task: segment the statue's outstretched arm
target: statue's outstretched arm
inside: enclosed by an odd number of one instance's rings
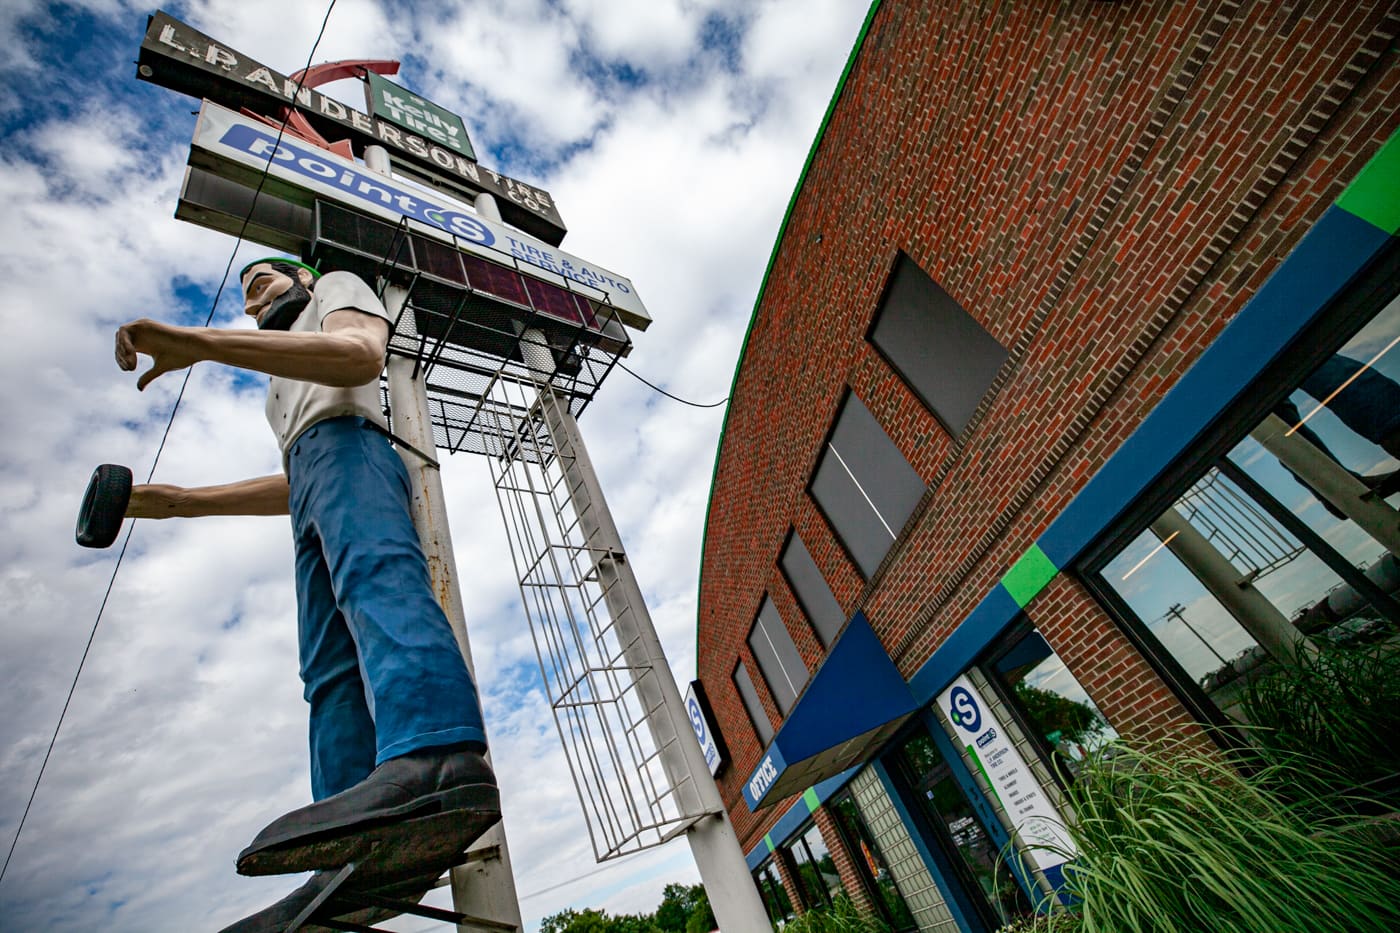
[[[377,377],[382,369],[388,337],[388,323],[382,318],[348,307],[326,315],[320,332],[296,332],[265,330],[230,330],[170,325],[146,319],[130,322],[117,330],[115,354],[119,366],[127,372],[136,369],[138,352],[152,357],[153,366],[139,377],[138,388],[142,389],[158,376],[206,360],[287,378],[343,387],[364,385]]]
[[[289,513],[289,487],[285,474],[277,474],[216,486],[188,488],[165,484],[133,485],[125,516],[133,518],[197,517],[215,515],[285,515]]]

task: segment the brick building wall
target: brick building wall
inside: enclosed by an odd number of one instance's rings
[[[763,595],[769,594],[812,671],[824,655],[776,564],[788,529],[796,528],[847,615],[861,609],[906,678],[920,667],[1239,310],[1396,127],[1400,104],[1396,5],[1382,2],[885,2],[879,5],[790,213],[756,313],[730,407],[712,495],[702,570],[699,613],[700,673],[734,759],[720,786],[745,849],[762,839],[787,802],[750,814],[740,790],[762,752],[731,679],[736,659],[745,661],[775,726],[782,720],[744,642]],[[865,338],[898,251],[905,251],[1010,352],[995,382],[961,437],[951,437]],[[863,579],[805,489],[846,388],[863,399],[929,488],[873,579]],[[1077,582],[1063,574],[1027,610],[1119,732],[1189,730],[1191,721],[1172,693]]]

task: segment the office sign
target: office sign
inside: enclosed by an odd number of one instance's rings
[[[761,806],[770,789],[787,766],[780,749],[771,744],[756,768],[742,788],[743,795],[751,812],[756,812]]]
[[[976,769],[982,773],[1026,846],[1026,855],[1043,871],[1049,873],[1074,857],[1076,850],[1065,829],[1063,818],[1041,789],[1040,783],[1008,736],[1004,725],[995,719],[988,705],[967,676],[963,674],[937,698],[940,708],[947,714]]]
[[[357,153],[366,145],[381,145],[429,178],[441,178],[450,184],[495,196],[504,220],[546,243],[557,246],[567,231],[549,193],[480,166],[472,157],[436,139],[377,116],[372,116],[305,86],[298,91],[296,82],[239,52],[231,49],[161,11],[150,18],[138,59],[138,77],[176,91],[215,102],[233,110],[243,108],[268,117],[276,116],[281,107],[294,105],[327,140],[349,139]]]
[[[388,178],[309,143],[286,136],[278,143],[274,129],[206,100],[200,112],[191,146],[190,163],[196,168],[253,189],[266,166],[265,194],[306,208],[318,197],[397,223],[408,216],[415,229],[454,242],[459,248],[497,262],[521,261],[532,276],[562,285],[566,281],[591,288],[617,308],[623,324],[643,330],[652,322],[632,283],[623,276],[480,216],[439,195],[395,178]]]
[[[468,159],[475,161],[476,157],[464,124],[460,117],[417,95],[376,73],[367,71],[371,115],[395,124],[454,151]]]

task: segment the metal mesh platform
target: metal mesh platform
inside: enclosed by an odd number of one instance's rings
[[[631,345],[617,308],[605,292],[508,254],[403,221],[396,225],[325,202],[317,202],[310,259],[376,283],[395,317],[388,353],[412,359],[425,377],[435,444],[450,452],[464,451],[488,455],[542,676],[599,862],[664,843],[708,816],[695,774],[710,780],[703,767],[693,775],[681,740],[695,742],[659,642],[590,465],[575,420]]]
[[[1304,548],[1217,469],[1213,468],[1195,483],[1177,503],[1177,509],[1249,580],[1257,580],[1285,566],[1302,553]]]

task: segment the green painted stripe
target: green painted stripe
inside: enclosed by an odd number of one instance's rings
[[[774,852],[774,845],[771,839],[771,834],[766,834],[762,841],[769,853]]]
[[[699,602],[699,594],[703,584],[703,572],[709,521],[714,505],[714,490],[734,393],[759,309],[792,213],[846,83],[864,43],[874,18],[881,4],[881,0],[872,0],[871,4],[813,141],[780,225],[756,298],[736,362],[729,393],[731,405],[726,407],[713,463],[710,492],[701,544],[700,567],[697,583],[697,613]],[[698,667],[699,649],[699,621],[697,616],[696,643],[696,658]]]
[[[1335,202],[1338,207],[1374,225],[1390,235],[1395,235],[1400,226],[1400,131],[1396,131],[1368,163]]]
[[[1060,571],[1036,543],[1029,548],[1006,573],[1001,582],[1018,606],[1024,608]]]
[[[806,804],[810,812],[815,812],[821,805],[814,788],[808,788],[804,793],[802,799]]]
[[[977,770],[982,776],[998,805],[1005,811],[1006,807],[1000,798],[995,785],[990,780],[990,778],[981,759],[973,745],[969,744],[964,747],[975,764]]]

